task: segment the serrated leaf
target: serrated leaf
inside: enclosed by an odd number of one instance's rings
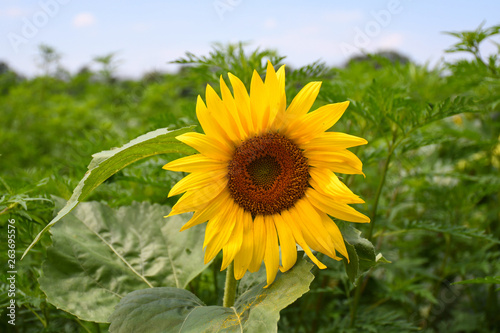
[[[485,276],[487,277],[471,279],[452,283],[452,285],[461,284],[500,284],[500,276]]]
[[[277,322],[279,318],[279,311],[293,302],[303,294],[309,290],[309,286],[314,277],[310,272],[312,264],[301,258],[291,270],[284,274],[280,274],[271,286],[265,290],[265,282],[252,287],[240,296],[236,301],[234,307],[228,308],[217,306],[206,306],[194,295],[190,291],[173,288],[158,288],[135,291],[123,298],[110,318],[111,323],[110,332],[117,333],[144,332],[152,333],[167,332],[177,333],[202,332],[244,332],[248,333],[277,332]]]
[[[431,222],[420,221],[416,221],[406,230],[417,229],[449,234],[455,236],[467,238],[471,238],[471,237],[499,244],[500,240],[489,234],[486,234],[484,230],[480,230],[465,226],[444,225]]]
[[[360,275],[359,270],[359,258],[355,249],[355,247],[347,242],[345,242],[346,247],[349,257],[349,261],[347,261],[344,257],[343,261],[346,272],[350,281],[355,285],[356,285],[356,281],[359,275]]]
[[[343,260],[346,270],[346,272],[351,282],[354,284],[358,277],[366,271],[377,264],[377,258],[373,244],[368,240],[362,237],[361,236],[361,232],[353,227],[348,223],[337,221],[340,230],[341,230],[349,257],[349,262],[345,259]]]
[[[261,283],[266,281],[266,272],[264,263],[262,263],[261,267],[257,272],[249,274],[245,274],[243,278],[238,282],[237,296],[241,295],[256,285],[261,284]]]
[[[78,205],[83,200],[98,186],[111,176],[122,169],[131,164],[144,158],[160,154],[173,153],[184,153],[189,154],[195,151],[186,145],[175,139],[175,137],[191,130],[195,127],[191,126],[180,129],[171,131],[165,128],[156,130],[140,136],[119,148],[101,152],[93,155],[93,158],[88,167],[88,170],[83,178],[75,188],[71,197],[66,204],[50,222],[35,238],[25,251],[21,259],[23,258],[39,240],[43,234]]]
[[[95,202],[81,203],[76,209],[65,217],[65,221],[51,229],[53,244],[47,251],[47,258],[43,265],[43,274],[39,281],[41,289],[45,292],[50,303],[85,320],[105,323],[122,297],[135,290],[163,286],[183,288],[204,269],[202,244],[205,230],[202,226],[179,232],[180,228],[190,217],[186,214],[178,215],[166,219],[162,218],[171,210],[167,206],[145,203],[134,203],[130,206],[112,209],[106,205]]]

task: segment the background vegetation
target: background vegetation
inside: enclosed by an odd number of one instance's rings
[[[367,202],[357,208],[372,217],[372,224],[357,226],[390,263],[370,269],[352,284],[341,263],[327,260],[328,270],[315,270],[311,290],[281,313],[279,330],[283,332],[407,332],[421,330],[428,332],[494,332],[500,327],[500,176],[500,52],[483,59],[478,46],[499,33],[500,26],[453,34],[458,41],[445,52],[469,52],[473,57],[430,68],[387,53],[355,58],[342,68],[331,68],[320,62],[296,69],[287,67],[287,98],[288,102],[308,82],[320,79],[323,83],[316,106],[350,99],[351,106],[334,130],[367,138],[369,145],[352,150],[363,160],[366,177],[345,175],[342,179]],[[7,64],[0,64],[0,155],[0,224],[2,237],[6,237],[7,219],[16,219],[18,259],[36,235],[53,217],[56,196],[67,200],[86,171],[93,153],[119,146],[144,133],[162,127],[177,128],[197,123],[195,112],[196,95],[203,94],[207,83],[217,89],[219,76],[231,71],[249,85],[253,68],[264,75],[267,58],[277,67],[287,61],[274,50],[249,50],[240,45],[216,45],[207,57],[188,54],[177,62],[185,65],[177,74],[149,73],[136,81],[115,78],[117,59],[114,53],[93,59],[101,70],[83,69],[73,76],[59,66],[60,55],[49,46],[40,46],[39,63],[43,75],[28,79],[12,71]],[[108,326],[85,321],[50,305],[38,282],[51,239],[48,233],[17,267],[17,326],[6,324],[7,288],[6,279],[7,263],[5,239],[1,240],[0,328],[1,332],[105,332]],[[167,199],[168,191],[181,175],[164,171],[160,167],[175,156],[161,155],[129,166],[106,181],[86,201],[100,201],[114,207],[130,205],[134,201],[171,205],[176,199]],[[188,288],[208,304],[220,304],[224,279],[219,259],[190,283]],[[474,280],[464,284],[453,283]]]

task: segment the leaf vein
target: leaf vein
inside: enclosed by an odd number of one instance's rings
[[[85,268],[81,260],[80,260],[73,244],[70,241],[70,245],[73,252],[73,254],[78,264],[84,273],[91,279],[100,287],[104,290],[109,292],[114,295],[120,298],[120,299],[124,297],[121,295],[108,288],[107,288],[91,275],[89,271]]]
[[[195,307],[188,313],[183,322],[178,332],[179,333],[181,333],[185,323],[186,323],[189,316],[193,313],[195,309],[200,307],[202,306],[199,306]]]
[[[243,329],[240,315],[238,314],[236,309],[235,307],[231,307],[231,308],[234,312],[238,320],[239,325],[240,327],[241,333],[243,333]]]
[[[153,288],[153,285],[142,275],[138,273],[124,257],[119,254],[117,250],[113,247],[113,245],[106,241],[101,235],[84,223],[82,222],[85,226],[97,236],[102,242],[108,246],[111,250],[130,270],[140,278],[151,288]]]

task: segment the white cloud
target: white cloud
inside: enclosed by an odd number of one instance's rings
[[[388,49],[399,49],[402,44],[404,40],[404,38],[403,34],[399,33],[391,33],[380,38],[376,45],[377,48]]]
[[[276,19],[272,18],[268,18],[264,23],[264,28],[269,30],[273,29],[277,26],[277,22]]]
[[[95,24],[96,20],[94,15],[90,13],[84,12],[85,13],[80,13],[73,18],[73,25],[78,28],[91,26]]]

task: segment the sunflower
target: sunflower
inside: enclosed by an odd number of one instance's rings
[[[327,267],[314,256],[312,249],[339,261],[336,251],[348,259],[348,254],[339,228],[329,216],[345,221],[367,223],[370,219],[347,204],[364,203],[334,173],[362,174],[362,162],[346,148],[367,144],[365,139],[342,133],[326,131],[336,123],[348,106],[349,102],[330,104],[309,112],[319,92],[321,82],[312,82],[303,87],[287,108],[285,90],[285,70],[283,66],[276,72],[269,61],[265,81],[254,70],[249,93],[240,79],[230,73],[228,74],[233,90],[232,94],[221,75],[220,82],[221,98],[209,84],[206,89],[206,105],[198,95],[196,113],[205,134],[191,132],[178,136],[178,140],[195,149],[200,153],[172,161],[163,167],[165,170],[190,172],[171,189],[169,196],[185,193],[174,206],[168,216],[194,211],[192,218],[182,227],[181,231],[208,221],[204,238],[205,263],[210,262],[222,249],[223,253],[222,271],[234,260],[234,278],[241,279],[247,271],[257,272],[264,260],[268,286],[273,282],[279,268],[283,273],[293,267],[297,258],[297,243],[320,269]]]

